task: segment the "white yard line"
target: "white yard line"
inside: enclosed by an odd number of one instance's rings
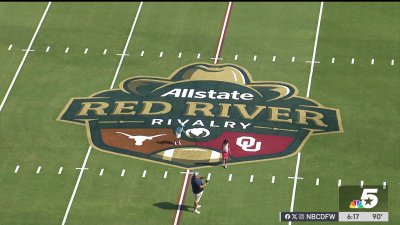
[[[81,178],[83,174],[84,170],[86,164],[92,148],[91,145],[88,149],[88,150],[83,163],[76,183],[72,194],[68,205],[62,223],[62,225],[65,225],[69,212],[75,196],[77,190],[80,183]]]
[[[116,71],[112,82],[110,88],[111,89],[113,88],[118,74],[123,61],[132,35],[137,22],[137,20],[139,16],[143,3],[144,2],[140,2],[139,8],[138,9],[132,26],[126,43],[124,48],[122,56],[121,56],[119,64]]]
[[[1,112],[15,82],[18,76],[27,57],[29,53],[30,51],[31,53],[31,48],[36,37],[44,20],[51,5],[51,2],[49,2],[44,12],[40,21],[32,38],[27,49],[19,66],[8,89],[4,97],[0,106],[0,112]]]
[[[316,33],[314,46],[310,72],[308,85],[306,98],[309,98],[310,94],[311,85],[312,77],[314,69],[316,53],[318,41],[320,26],[322,17],[323,9],[324,2],[321,2],[320,7],[319,15]],[[298,179],[294,179],[294,183],[293,187],[291,204],[290,211],[291,212],[293,212],[294,208],[295,199],[297,184]],[[300,163],[301,158],[301,154],[300,151],[297,155],[297,161],[296,165],[295,178],[298,178]],[[290,220],[289,225],[291,225],[291,221]]]
[[[232,4],[232,2],[229,2],[228,5],[227,11],[226,13],[224,22],[220,37],[216,54],[215,55],[214,64],[217,64],[221,49],[225,33],[226,27],[230,13]]]
[[[92,147],[91,145],[88,149],[84,160],[75,186],[72,194],[66,211],[61,225],[65,225],[71,206],[74,200],[75,195],[80,183],[81,178],[85,169],[88,158],[91,152]],[[132,26],[127,40],[125,46],[123,54],[122,53],[121,58],[110,87],[111,90],[113,87],[118,74],[128,47],[135,26],[143,4],[143,2],[140,2],[134,21]]]
[[[178,205],[178,208],[175,216],[174,223],[172,224],[177,225],[178,223],[178,221],[182,205],[184,196],[186,191],[187,182],[189,174],[190,174],[190,170],[188,169],[187,168],[185,175],[184,182],[182,188]]]
[[[318,42],[319,33],[321,20],[322,19],[323,5],[325,3],[321,2],[319,16],[317,28],[316,33],[315,41],[314,46],[312,59],[310,72],[308,84],[307,93],[306,97],[309,98],[310,94],[311,85],[315,62],[316,53]]]

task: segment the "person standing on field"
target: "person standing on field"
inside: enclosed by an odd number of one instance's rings
[[[227,166],[229,155],[230,148],[228,139],[225,139],[223,142],[221,152],[222,153],[223,165],[224,168],[227,168]]]
[[[205,181],[204,185],[201,180],[202,179],[205,177],[199,175],[199,172],[194,172],[193,177],[192,175],[191,182],[192,190],[194,194],[195,198],[194,205],[194,213],[200,214],[200,211],[198,211],[198,208],[202,207],[201,206],[199,203],[203,193],[204,189],[208,184],[208,180],[205,180]]]
[[[175,136],[176,138],[174,142],[174,145],[181,145],[180,138],[181,140],[182,132],[184,131],[183,127],[184,129],[184,125],[180,125],[176,128],[175,132]]]

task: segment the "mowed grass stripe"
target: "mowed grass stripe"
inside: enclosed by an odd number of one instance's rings
[[[319,3],[258,3],[257,5],[235,2],[230,21],[228,33],[225,40],[221,63],[234,63],[246,67],[256,81],[282,81],[292,83],[298,87],[302,96],[306,94],[308,76],[310,71],[308,63],[291,63],[291,58],[295,55],[297,60],[310,60],[315,36],[315,27],[318,17]],[[293,180],[287,178],[293,175],[293,165],[296,165],[296,156],[284,159],[230,166],[226,170],[221,167],[199,170],[204,174],[211,172],[216,183],[211,182],[201,201],[202,206],[200,210],[202,214],[197,216],[191,212],[184,212],[181,220],[191,224],[261,224],[278,222],[278,213],[289,209],[288,204],[291,200]],[[189,194],[186,203],[190,207],[193,203],[194,197]],[[233,56],[239,54],[240,61],[235,62]],[[248,182],[251,174],[255,174],[253,182]],[[280,55],[287,58],[287,60],[276,60]],[[266,59],[261,57],[267,54],[271,54],[271,58]],[[272,175],[278,178],[272,183]],[[234,175],[229,182],[229,173]],[[224,179],[218,179],[218,175],[223,175]],[[276,62],[272,61],[274,54]],[[254,55],[258,56],[254,62]],[[307,36],[298,36],[299,33]],[[220,216],[228,214],[231,216]]]
[[[399,30],[392,25],[398,23],[400,19],[396,12],[400,9],[400,5],[395,3],[374,3],[366,4],[354,3],[348,4],[326,3],[318,51],[318,59],[331,59],[332,55],[338,56],[335,64],[318,64],[315,68],[316,75],[313,80],[313,96],[318,100],[332,106],[340,109],[345,133],[334,135],[320,136],[307,143],[309,151],[303,156],[301,169],[303,177],[316,176],[321,177],[321,184],[352,185],[360,186],[362,180],[367,185],[382,185],[382,181],[386,181],[391,191],[389,195],[389,204],[390,224],[399,224],[399,208],[400,197],[394,189],[398,188],[400,178],[397,147],[399,140],[398,132],[399,128],[398,100],[400,79],[398,75],[400,71],[398,67],[393,67],[386,63],[370,65],[370,59],[380,56],[395,56],[400,48]],[[312,184],[303,182],[297,187],[300,194],[296,199],[296,211],[306,211],[315,210],[321,199],[324,199],[324,204],[318,206],[318,211],[337,211],[338,195],[337,189],[331,186],[317,191],[310,191]],[[338,59],[347,55],[347,61],[341,64]],[[354,55],[355,61],[354,66],[349,62]]]
[[[1,149],[8,149],[2,152],[0,159],[2,165],[15,167],[16,163],[27,168],[46,164],[46,171],[57,171],[60,165],[70,165],[74,168],[79,166],[82,161],[82,146],[87,144],[86,134],[83,128],[62,123],[56,121],[57,116],[71,97],[94,93],[103,87],[107,87],[118,63],[116,58],[100,58],[85,56],[80,57],[70,52],[66,57],[62,50],[58,55],[55,51],[47,53],[34,51],[26,62],[9,98],[0,118],[1,124],[0,135],[9,141],[0,143]],[[59,46],[50,44],[62,42],[66,39],[74,45],[83,41],[92,45],[101,45],[114,46],[116,42],[123,43],[126,39],[108,31],[113,30],[117,33],[126,32],[126,27],[131,27],[131,21],[125,21],[126,16],[132,16],[132,10],[137,9],[138,4],[134,3],[70,3],[53,3],[35,43],[32,49],[37,49],[37,46]],[[47,182],[31,181],[43,176],[34,173],[12,178],[6,171],[0,171],[3,182],[0,190],[10,194],[1,198],[0,207],[3,215],[0,219],[0,224],[30,223],[53,224],[61,222],[78,174],[76,170],[62,172],[62,176],[54,173],[58,180],[51,186]],[[34,195],[34,190],[41,192]],[[108,84],[104,85],[108,76]],[[107,30],[104,34],[101,30]]]

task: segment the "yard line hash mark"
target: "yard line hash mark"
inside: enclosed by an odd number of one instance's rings
[[[165,171],[164,174],[163,178],[166,179],[168,174],[168,171]]]
[[[235,55],[234,60],[236,61],[238,59],[238,55]]]
[[[46,53],[49,52],[50,48],[50,46],[47,46],[46,51]]]
[[[123,177],[125,175],[125,171],[127,170],[123,169],[121,173],[121,177]]]
[[[161,58],[163,57],[163,53],[165,52],[161,51],[159,55],[160,59]]]
[[[58,175],[60,175],[62,173],[63,169],[63,167],[60,167],[58,171]]]
[[[387,189],[386,188],[387,183],[385,182],[383,182],[383,189]]]
[[[351,64],[354,64],[355,63],[355,59],[353,57],[351,60]]]
[[[232,174],[229,174],[228,181],[231,181],[232,179]]]
[[[11,43],[8,48],[8,52],[9,51],[12,49],[13,45]]]
[[[68,53],[69,52],[69,48],[68,46],[65,50],[65,53]]]
[[[181,58],[182,54],[182,53],[181,51],[178,55],[178,58]]]
[[[374,65],[375,61],[375,59],[371,59],[371,65]]]
[[[364,181],[361,180],[360,182],[360,186],[362,189],[364,185]]]
[[[85,48],[84,54],[87,54],[88,50],[88,48]]]
[[[106,55],[108,49],[104,49],[103,54],[104,55]]]
[[[14,173],[18,173],[20,166],[18,164],[15,169]]]
[[[18,76],[27,57],[30,51],[26,51],[20,64],[17,70],[9,87],[4,97],[0,106],[0,112],[1,112],[7,99],[14,84]],[[51,2],[49,2],[44,12],[40,21],[32,38],[28,46],[27,50],[30,50],[37,35],[44,20],[51,5]]]
[[[254,55],[253,60],[254,61],[258,60],[257,59],[257,55]]]
[[[272,61],[275,62],[276,60],[276,56],[273,56]]]
[[[271,183],[273,183],[274,185],[275,181],[275,176],[272,176]]]
[[[341,179],[339,179],[338,182],[338,187],[340,187],[342,183]]]
[[[332,58],[331,61],[332,64],[336,63],[335,62],[335,58]]]
[[[65,225],[69,212],[75,196],[76,194],[77,189],[80,183],[83,173],[85,167],[89,156],[91,152],[92,147],[90,146],[87,151],[82,167],[72,194],[66,211],[61,225]],[[135,18],[126,43],[125,46],[124,50],[124,54],[125,54],[133,32],[135,26],[143,4],[143,2],[140,2]],[[118,66],[113,79],[110,89],[114,86],[114,83],[119,72],[124,56],[121,56],[121,58]]]
[[[39,166],[36,171],[36,174],[39,174],[41,170],[41,168],[43,167]]]
[[[291,62],[295,62],[295,57],[292,57]]]
[[[198,53],[197,55],[197,59],[200,59],[201,55],[201,53]]]
[[[144,51],[141,51],[140,57],[141,55],[141,57],[144,56]]]
[[[249,182],[252,183],[254,179],[254,175],[251,175],[250,178]]]
[[[99,175],[99,176],[103,176],[104,170],[105,169],[101,169]]]
[[[142,176],[144,179],[146,176],[147,172],[148,171],[144,170]]]
[[[211,178],[211,173],[208,173],[207,178],[207,180],[210,180]]]
[[[391,65],[393,66],[395,61],[393,58],[391,61]]]
[[[319,184],[319,178],[317,178],[316,181],[316,186],[320,185]]]

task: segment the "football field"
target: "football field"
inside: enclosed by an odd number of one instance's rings
[[[378,185],[389,189],[388,207],[389,221],[385,224],[400,225],[400,149],[397,144],[400,140],[400,13],[399,2],[194,2],[1,2],[0,8],[0,225],[26,224],[119,224],[157,225],[162,224],[228,225],[259,224],[331,224],[335,222],[279,222],[279,212],[339,212],[338,186],[351,185]],[[150,156],[114,147],[100,148],[93,130],[99,128],[94,119],[66,119],[71,99],[108,99],[100,92],[122,90],[131,78],[142,77],[144,86],[152,82],[164,82],[172,86],[191,81],[175,81],[174,72],[189,65],[237,65],[248,71],[250,79],[255,82],[272,82],[295,87],[298,99],[320,103],[321,110],[337,110],[337,127],[322,134],[318,129],[309,129],[307,135],[297,147],[287,154],[242,160],[233,158],[227,169],[216,163],[200,164],[194,153],[182,161],[164,158],[171,151],[159,152]],[[192,171],[198,171],[210,181],[201,199],[201,214],[192,213],[194,197],[188,179]],[[280,127],[271,129],[289,133],[286,115],[281,107],[281,113],[276,113],[275,121],[281,121]],[[212,132],[213,127],[224,127],[222,109],[221,116],[202,126]],[[120,129],[139,125],[105,121],[106,128]],[[183,107],[179,99],[168,104],[172,107]],[[134,107],[120,106],[120,115]],[[207,110],[198,110],[204,113],[197,118],[207,120]],[[231,120],[237,125],[243,122],[232,116]],[[212,156],[217,152],[206,142]],[[183,118],[183,114],[171,115],[171,118]],[[87,110],[102,114],[100,108]],[[249,107],[255,106],[256,101],[247,103]],[[135,148],[142,145],[135,139]],[[189,137],[182,137],[182,141],[189,141]],[[220,79],[211,76],[208,80]],[[209,88],[200,85],[195,88]]]

